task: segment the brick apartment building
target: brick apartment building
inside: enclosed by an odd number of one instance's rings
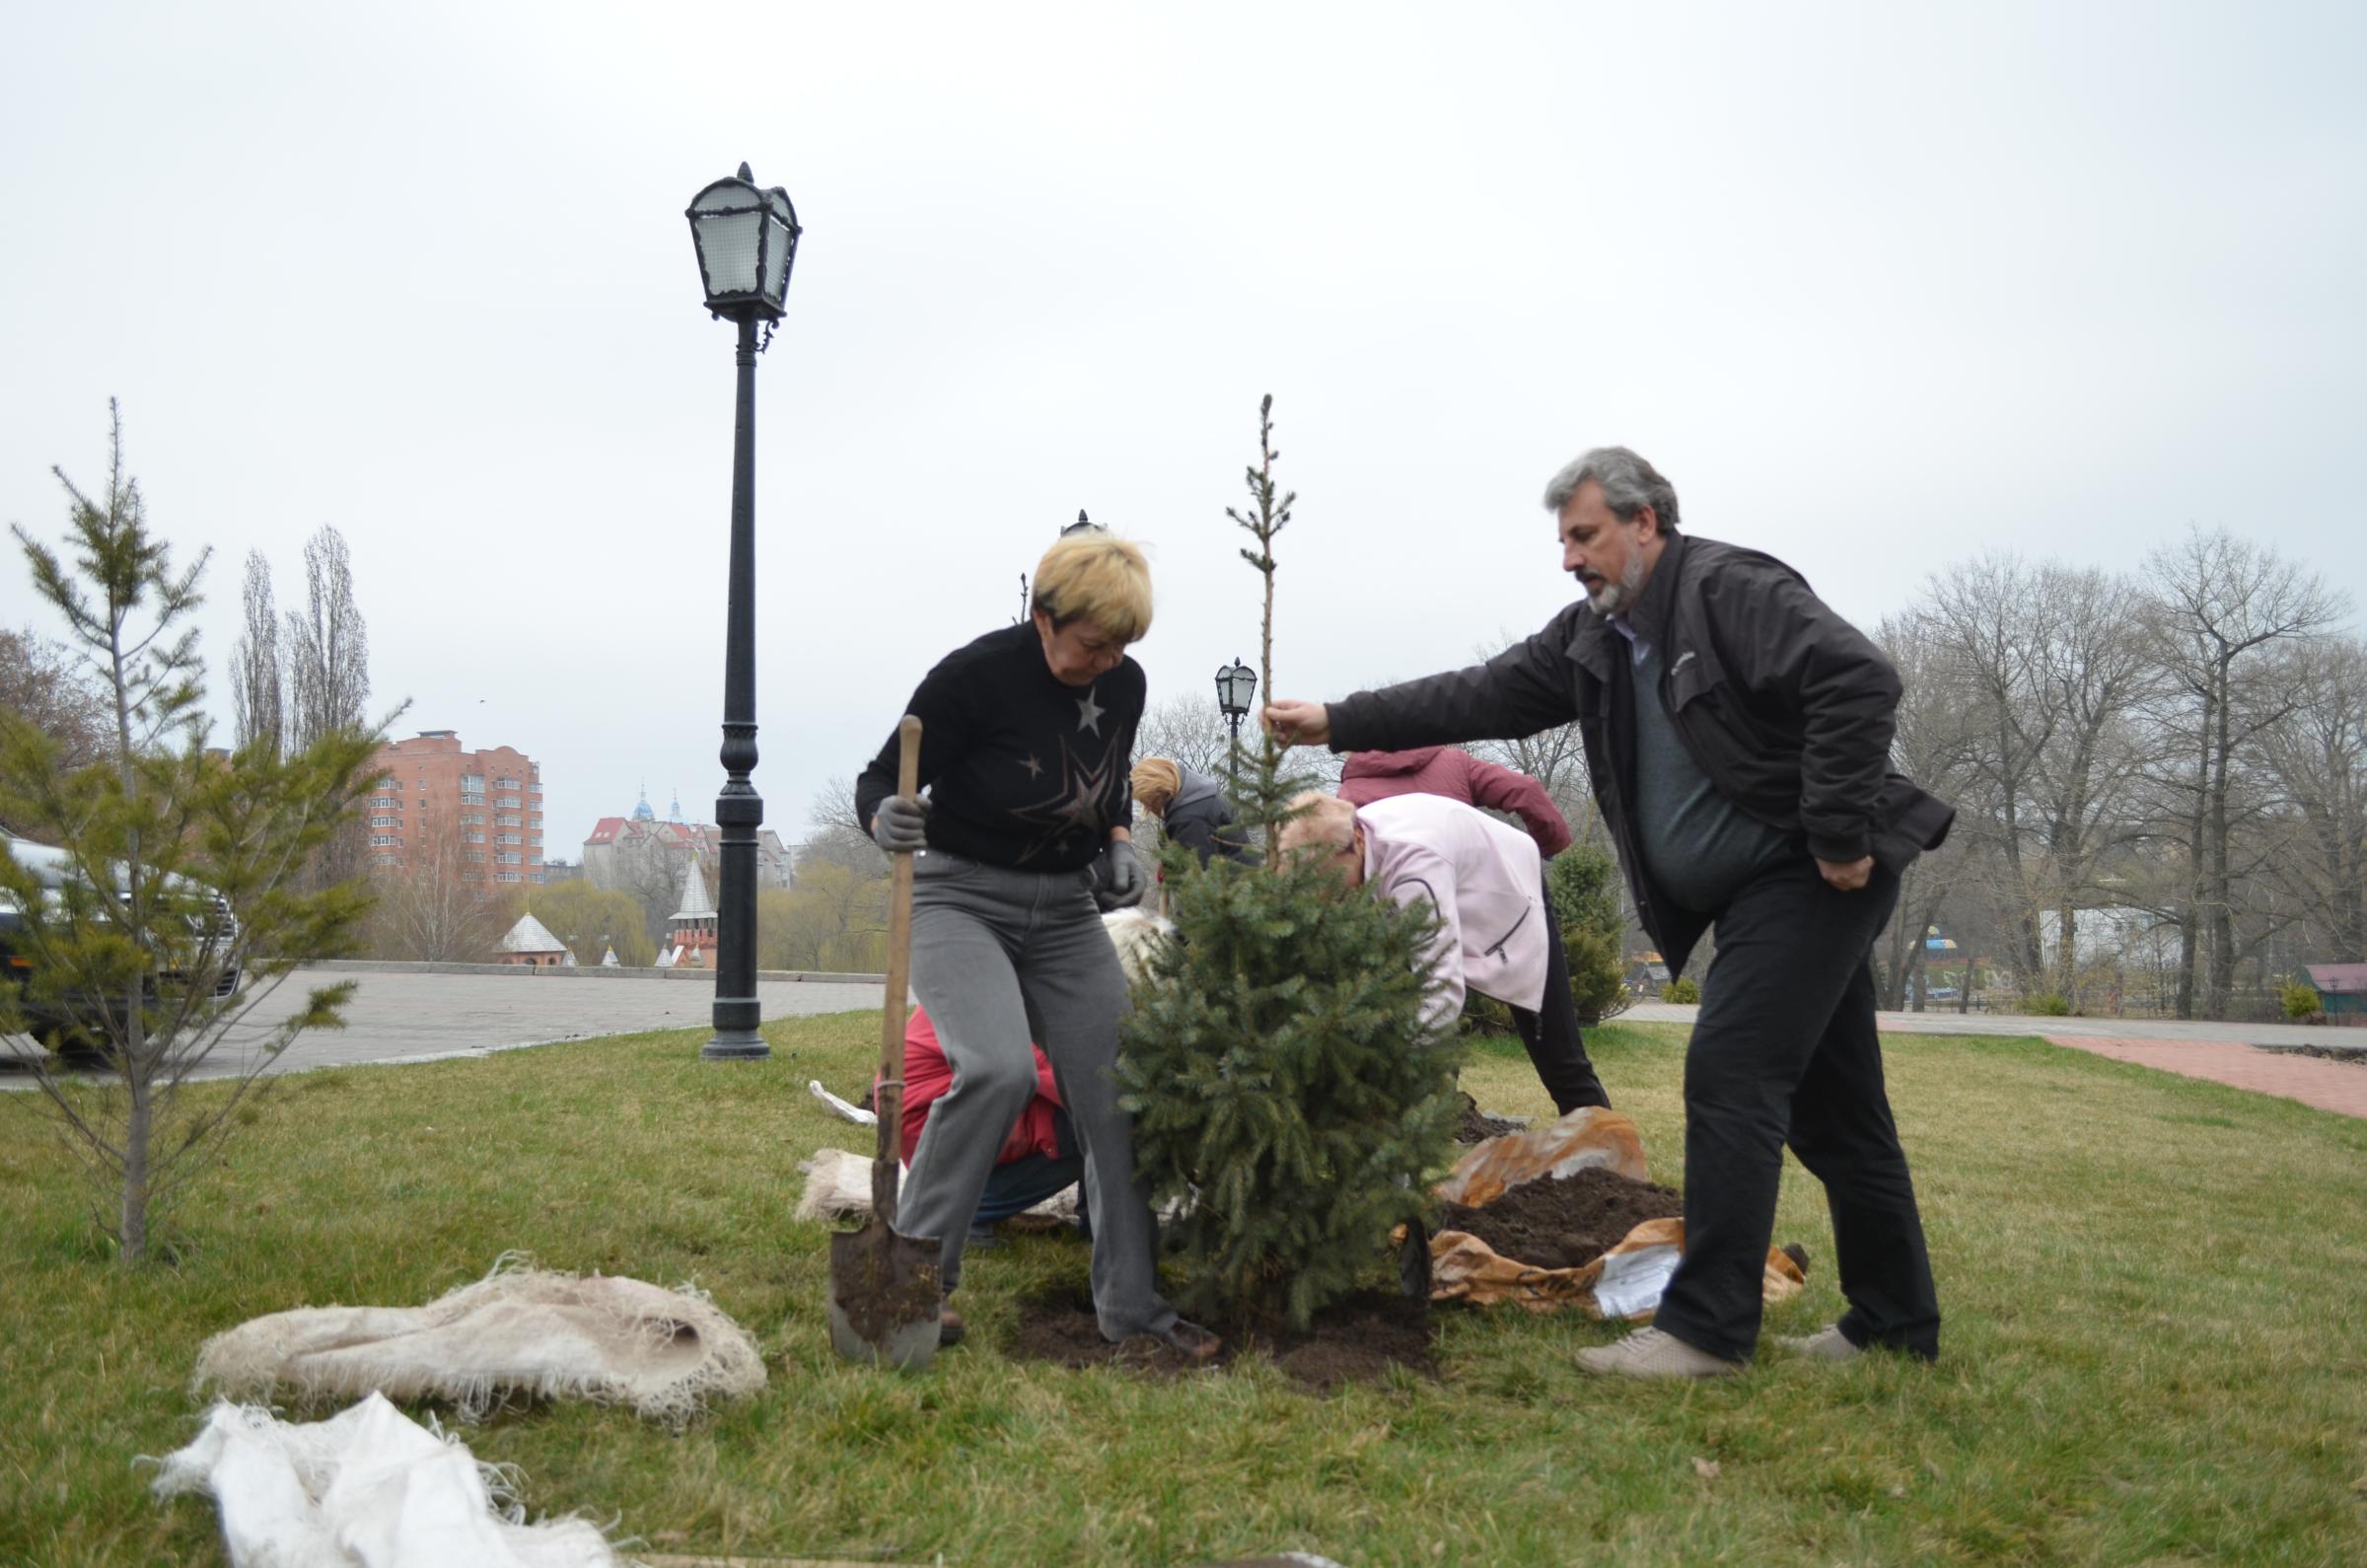
[[[464,881],[481,878],[486,887],[544,883],[542,785],[538,764],[509,747],[466,751],[455,731],[438,730],[381,748],[370,765],[388,775],[370,802],[368,841],[373,868],[397,872],[425,867],[437,855],[448,855]]]

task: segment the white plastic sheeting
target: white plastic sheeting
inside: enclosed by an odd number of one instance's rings
[[[216,1403],[194,1442],[165,1459],[153,1488],[159,1498],[198,1492],[215,1498],[231,1568],[614,1568],[620,1561],[598,1527],[577,1518],[527,1524],[508,1477],[476,1461],[465,1445],[417,1425],[377,1392],[329,1419],[312,1423],[284,1423],[260,1407]]]

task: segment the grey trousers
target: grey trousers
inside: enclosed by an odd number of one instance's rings
[[[1120,1019],[1129,1007],[1126,982],[1092,897],[1092,872],[1034,873],[991,866],[933,849],[914,857],[912,987],[933,1022],[953,1072],[953,1086],[932,1105],[899,1204],[898,1229],[905,1235],[941,1238],[943,1279],[949,1292],[959,1281],[963,1249],[1001,1145],[1037,1089],[1032,1040],[1049,1060],[1084,1157],[1083,1190],[1093,1217],[1091,1286],[1101,1332],[1112,1341],[1171,1327],[1178,1314],[1157,1292],[1153,1221],[1146,1194],[1134,1179],[1130,1118],[1119,1108],[1112,1079]]]

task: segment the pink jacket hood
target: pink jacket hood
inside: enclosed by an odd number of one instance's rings
[[[1435,1031],[1451,1030],[1469,989],[1529,1011],[1538,1011],[1543,998],[1548,957],[1540,853],[1532,838],[1467,805],[1432,795],[1406,794],[1360,806],[1356,818],[1365,834],[1365,868],[1368,885],[1403,905],[1426,898],[1443,923],[1434,947],[1439,987],[1425,1016]]]
[[[1363,751],[1351,753],[1343,765],[1342,780],[1364,777],[1394,777],[1417,773],[1426,768],[1447,748],[1443,747],[1430,747],[1395,751]]]
[[[1543,787],[1529,776],[1446,746],[1396,751],[1356,751],[1347,756],[1337,794],[1358,807],[1386,798],[1418,792],[1519,816],[1543,856],[1551,856],[1570,846],[1572,836],[1568,823]]]

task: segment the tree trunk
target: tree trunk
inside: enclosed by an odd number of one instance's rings
[[[128,1111],[125,1129],[119,1220],[120,1262],[132,1266],[144,1261],[146,1251],[150,1147],[153,1113],[150,1076],[145,1064],[135,1065],[130,1051],[122,1067],[128,1096]],[[132,1033],[138,1054],[144,1055],[145,1045],[136,1013],[136,994]]]
[[[2188,820],[2187,846],[2188,855],[2187,894],[2176,916],[2180,939],[2180,957],[2176,991],[2175,1014],[2181,1021],[2194,1018],[2197,967],[2201,935],[2201,912],[2209,790],[2210,741],[2214,707],[2213,694],[2206,681],[2201,693],[2202,707],[2192,812]]]
[[[2206,916],[2209,947],[2203,1002],[2207,1017],[2224,1018],[2230,1002],[2235,956],[2230,866],[2228,797],[2231,756],[2229,674],[2224,658],[2216,672],[2216,707],[2209,794],[2209,849]]]

